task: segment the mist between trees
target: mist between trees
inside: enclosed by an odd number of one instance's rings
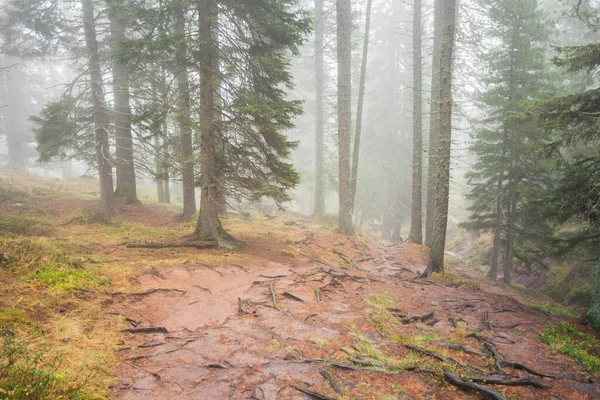
[[[593,1],[481,0],[350,1],[236,0],[167,1],[91,0],[71,1],[3,0],[1,12],[0,109],[0,162],[5,168],[55,176],[87,175],[98,179],[102,206],[108,212],[118,212],[117,203],[138,203],[140,190],[152,190],[159,202],[181,204],[181,220],[198,220],[192,240],[236,243],[221,225],[220,215],[229,211],[285,209],[313,216],[336,215],[339,232],[351,235],[361,230],[395,243],[405,239],[430,246],[430,260],[425,275],[443,271],[448,224],[489,235],[481,262],[489,267],[489,277],[510,283],[513,276],[547,264],[548,258],[571,266],[571,260],[582,260],[595,271],[600,241],[600,160],[597,118],[600,109],[597,68],[600,63],[597,3]],[[598,290],[588,301],[592,318],[600,323]]]

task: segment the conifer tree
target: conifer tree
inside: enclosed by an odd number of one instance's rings
[[[481,98],[486,115],[485,124],[476,132],[470,149],[477,160],[467,178],[472,188],[469,197],[473,202],[470,208],[472,213],[470,227],[478,229],[491,229],[494,233],[490,264],[490,277],[496,280],[499,255],[503,241],[504,280],[509,284],[514,253],[514,242],[518,218],[519,191],[522,186],[531,185],[540,180],[539,170],[528,156],[530,147],[541,132],[529,121],[514,118],[522,109],[521,103],[525,100],[538,98],[548,90],[548,75],[546,71],[546,48],[549,31],[542,12],[536,0],[493,0],[487,4],[490,26],[486,35],[497,42],[485,55],[483,60],[489,72],[485,81],[488,89]]]

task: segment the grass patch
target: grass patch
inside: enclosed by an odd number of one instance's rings
[[[332,232],[337,232],[338,226],[338,214],[324,214],[326,215],[312,217],[313,222],[315,222],[319,230],[323,231]]]
[[[27,325],[29,323],[29,319],[26,311],[18,308],[7,308],[3,309],[0,309],[0,331],[4,332],[4,331],[15,328],[15,327]]]
[[[82,209],[80,214],[72,216],[67,219],[67,223],[86,224],[116,225],[117,225],[121,222],[119,216],[114,213],[103,208],[99,206],[90,206]]]
[[[596,338],[591,334],[582,332],[577,330],[573,326],[566,322],[562,321],[546,327],[540,336],[541,340],[549,344],[552,349],[569,355],[580,362],[587,371],[600,372],[600,360],[597,356],[599,348]]]
[[[469,279],[455,275],[447,271],[445,271],[442,275],[443,278],[455,284],[459,285],[463,285],[471,288],[478,291],[481,291],[481,287],[479,283],[471,281]]]
[[[32,218],[15,214],[2,212],[0,215],[0,235],[6,235],[10,234],[26,236],[47,236],[55,233],[55,228],[50,222],[36,218]]]

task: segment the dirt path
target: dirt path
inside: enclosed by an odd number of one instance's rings
[[[337,397],[324,375],[327,370],[348,398],[376,398],[381,395],[394,395],[398,398],[471,398],[467,394],[428,374],[408,372],[393,375],[336,368],[315,360],[324,359],[346,363],[351,357],[366,359],[365,346],[376,346],[375,354],[416,363],[427,362],[401,344],[390,342],[391,332],[386,332],[388,321],[375,319],[379,309],[371,295],[387,293],[394,306],[408,316],[436,312],[433,327],[423,323],[401,325],[400,332],[415,342],[421,341],[439,349],[439,353],[480,370],[486,369],[487,359],[448,349],[449,343],[462,343],[471,348],[483,349],[477,338],[466,339],[465,334],[475,329],[495,344],[506,359],[521,362],[550,375],[568,375],[574,379],[543,379],[549,390],[506,386],[503,393],[520,398],[600,398],[600,390],[588,381],[580,366],[567,357],[549,352],[548,346],[535,339],[550,318],[525,307],[512,298],[475,289],[459,282],[419,283],[409,280],[425,266],[419,249],[410,245],[386,248],[372,245],[360,253],[341,244],[337,246],[358,261],[358,270],[328,265],[311,257],[281,257],[263,246],[277,247],[273,242],[261,240],[263,247],[246,250],[244,265],[226,257],[219,263],[207,264],[196,259],[194,251],[186,251],[189,258],[180,265],[152,268],[139,278],[138,295],[116,296],[112,309],[136,321],[136,328],[165,327],[166,332],[125,334],[117,373],[119,378],[118,397],[124,399],[293,399],[316,398],[298,391],[295,386]]]

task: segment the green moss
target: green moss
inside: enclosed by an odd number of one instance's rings
[[[569,355],[579,361],[587,371],[600,372],[600,359],[594,354],[598,354],[598,346],[596,338],[590,334],[576,330],[573,326],[566,322],[562,321],[546,327],[540,336],[541,340],[549,344],[555,350]]]
[[[87,271],[81,268],[77,268],[70,266],[66,266],[54,264],[43,264],[38,271],[27,275],[26,279],[38,281],[42,286],[50,288],[55,293],[60,294],[77,291],[84,291],[96,288],[107,283],[107,281],[93,276]]]

